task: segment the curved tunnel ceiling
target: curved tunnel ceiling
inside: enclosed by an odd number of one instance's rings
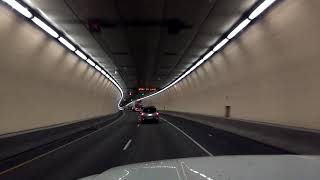
[[[180,0],[159,0],[155,1],[143,0],[107,0],[103,1],[99,0],[29,0],[31,5],[40,10],[54,23],[68,34],[90,54],[102,64],[115,78],[121,85],[124,90],[126,100],[130,91],[134,91],[139,87],[152,87],[160,89],[175,79],[199,59],[220,37],[224,33],[234,25],[241,17],[245,12],[258,2],[258,0],[194,0],[190,1]],[[95,29],[88,28],[88,24],[93,24]],[[136,95],[133,99],[141,97]]]

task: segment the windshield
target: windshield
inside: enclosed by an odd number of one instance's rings
[[[0,0],[0,180],[75,180],[92,175],[104,174],[105,170],[112,180],[133,180],[130,176],[149,173],[149,179],[230,180],[242,178],[247,180],[260,179],[253,172],[263,172],[277,176],[263,179],[305,179],[316,168],[320,169],[315,156],[320,153],[320,0],[122,0]],[[111,175],[108,170],[119,166],[125,167]],[[131,167],[137,163],[144,163],[137,167]],[[239,177],[227,176],[228,172]]]
[[[157,111],[156,108],[155,108],[149,107],[151,108],[143,108],[143,112],[148,113],[155,113]]]

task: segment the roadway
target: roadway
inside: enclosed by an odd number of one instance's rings
[[[240,136],[197,123],[166,115],[161,115],[161,120],[159,124],[145,124],[139,125],[136,123],[137,119],[137,113],[127,112],[112,123],[92,133],[50,152],[44,154],[22,164],[18,167],[1,174],[0,171],[0,180],[7,180],[19,179],[30,180],[72,180],[99,173],[116,166],[140,162],[158,160],[189,157],[203,156],[257,154],[287,154],[287,152]]]

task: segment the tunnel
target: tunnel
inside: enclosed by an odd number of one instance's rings
[[[0,180],[24,179],[29,180],[59,180],[138,179],[182,179],[196,180],[231,179],[319,179],[320,129],[320,67],[320,34],[320,1],[314,0],[105,0],[0,0]]]

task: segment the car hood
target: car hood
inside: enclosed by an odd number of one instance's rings
[[[320,179],[320,156],[306,156],[284,155],[266,155],[264,156],[227,156],[211,157],[189,158],[142,163],[123,166],[110,169],[100,174],[80,179],[82,180],[271,180],[311,180]]]

